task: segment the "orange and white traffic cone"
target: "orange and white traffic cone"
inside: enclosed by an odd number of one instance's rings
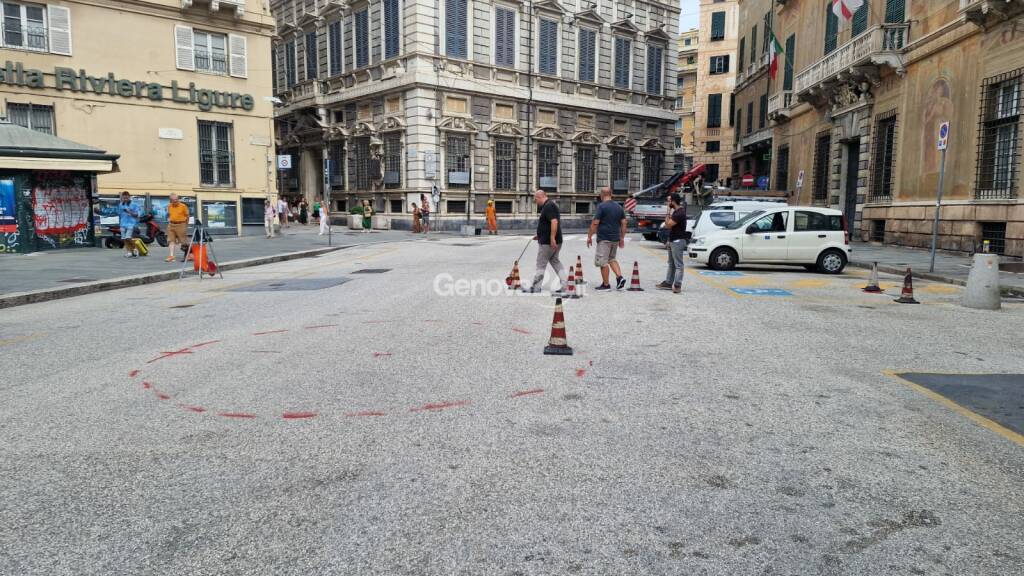
[[[894,300],[896,301],[894,302],[906,304],[918,304],[919,302],[914,299],[912,281],[912,274],[911,269],[909,266],[906,273],[900,298]]]
[[[577,292],[576,287],[576,281],[574,275],[574,271],[572,266],[570,265],[568,273],[566,289],[567,296],[566,297],[570,299],[577,299],[581,297],[581,294]]]
[[[640,284],[638,261],[634,261],[634,265],[632,275],[630,286],[626,291],[644,291]]]
[[[583,277],[583,267],[581,257],[579,254],[577,258],[576,269],[576,285],[585,285],[586,283]]]
[[[573,350],[567,344],[564,316],[562,302],[562,298],[557,298],[555,304],[555,308],[548,345],[544,349],[543,353],[546,355],[573,355]]]
[[[513,269],[509,276],[506,277],[506,285],[510,287],[513,290],[517,290],[521,289],[520,279],[519,274],[518,261],[515,261],[514,264]]]
[[[870,274],[868,283],[862,290],[868,293],[879,293],[883,292],[879,284],[878,273],[878,267],[877,262],[874,262]]]

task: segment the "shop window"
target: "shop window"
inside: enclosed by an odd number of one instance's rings
[[[228,187],[232,185],[233,168],[232,125],[227,123],[203,121],[198,122],[201,185],[210,186]]]
[[[39,132],[54,135],[54,110],[52,106],[32,104],[7,103],[7,119],[10,123]]]

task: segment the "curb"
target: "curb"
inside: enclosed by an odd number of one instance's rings
[[[931,273],[920,273],[912,270],[912,276],[916,278],[966,287],[967,281],[959,279]],[[1001,285],[1000,289],[1001,295],[1011,297],[1024,298],[1024,288]],[[906,274],[906,268],[879,264],[878,267],[879,272],[901,276]],[[851,261],[847,264],[857,268],[867,269],[870,270],[874,263],[870,262]]]
[[[0,296],[0,309],[67,298],[123,288],[179,279],[180,270],[174,271],[142,274],[92,282],[72,286],[16,293]],[[352,247],[357,245],[344,245],[285,253],[228,262],[219,265],[220,270],[226,271],[316,256]]]

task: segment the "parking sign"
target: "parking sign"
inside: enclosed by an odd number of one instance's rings
[[[279,170],[287,170],[292,168],[292,159],[291,155],[284,154],[286,155],[277,155],[277,165]]]
[[[949,122],[945,122],[940,125],[937,146],[937,150],[946,150],[948,146],[948,138],[949,134],[950,126]]]

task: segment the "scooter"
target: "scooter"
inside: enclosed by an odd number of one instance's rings
[[[146,244],[151,244],[155,241],[162,247],[166,247],[168,244],[166,233],[154,222],[152,214],[146,214],[141,217],[138,222],[145,225],[145,233],[141,232],[138,226],[134,227],[134,237],[140,239]],[[120,224],[106,226],[109,235],[102,238],[101,245],[106,248],[123,248],[124,244],[122,237]]]

